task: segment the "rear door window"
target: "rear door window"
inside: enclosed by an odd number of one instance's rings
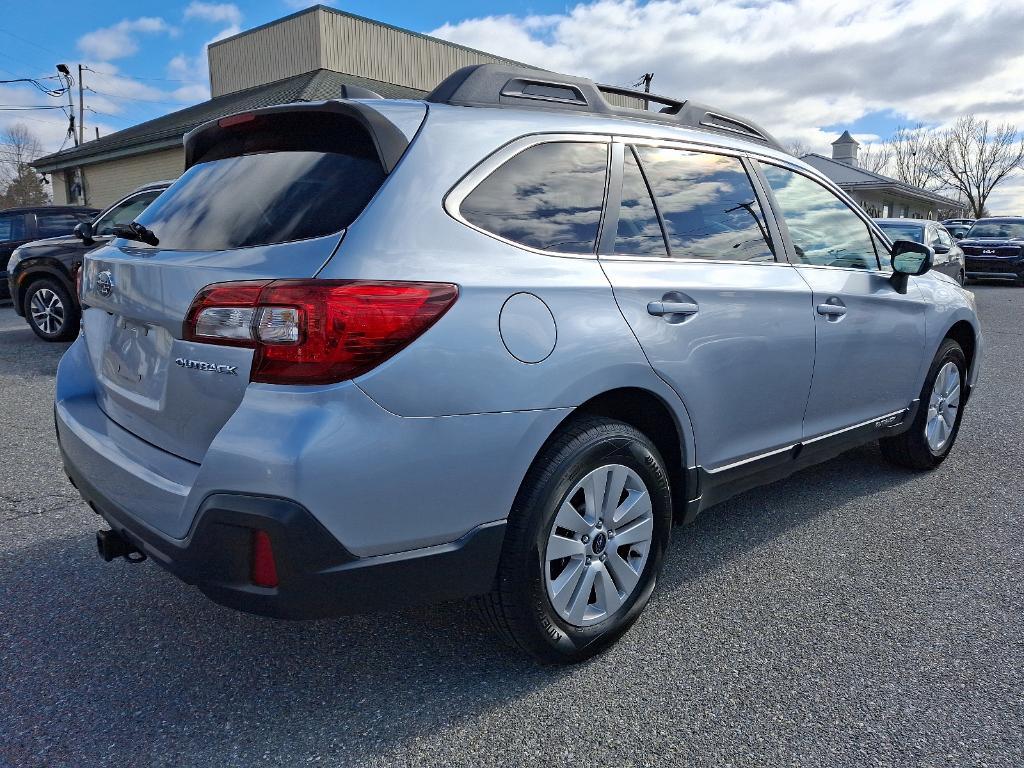
[[[468,222],[501,238],[536,249],[558,253],[583,254],[595,252],[605,192],[608,155],[608,144],[595,142],[552,142],[533,146],[511,158],[480,183],[461,203],[460,212]]]
[[[663,257],[668,255],[663,232],[650,192],[632,148],[627,147],[624,154],[622,192],[614,253]]]
[[[641,146],[636,148],[665,226],[670,253],[673,258],[767,262],[775,258],[765,220],[752,185],[741,161],[737,157],[685,150]]]
[[[112,235],[115,226],[126,225],[135,220],[159,195],[162,190],[152,190],[137,194],[122,201],[110,209],[97,219],[93,227],[95,236],[103,236]]]
[[[386,174],[370,134],[353,119],[332,112],[264,113],[224,128],[212,143],[205,144],[192,166],[135,220],[155,233],[161,250],[224,250],[272,244],[319,237],[340,232],[353,222],[384,182]],[[150,247],[133,241],[133,247]]]

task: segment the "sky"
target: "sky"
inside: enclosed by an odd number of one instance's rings
[[[884,2],[809,0],[601,0],[571,4],[539,0],[447,0],[443,3],[358,1],[326,3],[347,11],[533,64],[621,85],[633,84],[644,72],[654,72],[653,91],[713,104],[753,118],[785,143],[796,142],[828,156],[830,142],[847,128],[863,143],[883,140],[900,126],[941,127],[964,113],[1024,127],[1024,2],[1017,0],[899,0]],[[48,0],[0,0],[0,80],[54,75],[56,62],[84,66],[86,132],[106,134],[209,98],[206,46],[211,42],[283,16],[312,4],[301,0],[260,0],[230,3],[191,0],[55,2]],[[48,152],[60,148],[65,139],[67,120],[61,111],[22,108],[55,105],[57,101],[26,83],[0,84],[0,127],[21,121],[36,132]],[[1018,172],[989,199],[992,213],[1024,213],[1024,172]]]

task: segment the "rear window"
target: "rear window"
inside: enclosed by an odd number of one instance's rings
[[[220,250],[266,245],[319,237],[341,231],[353,222],[382,184],[386,176],[372,140],[364,128],[350,118],[338,114],[305,112],[263,115],[218,131],[213,141],[206,140],[194,165],[135,219],[155,233],[162,250]]]
[[[912,225],[881,223],[880,226],[893,241],[900,240],[907,240],[920,243],[923,243],[923,227],[916,225]]]
[[[559,253],[582,254],[595,252],[604,198],[608,149],[605,143],[575,142],[553,142],[534,146],[511,158],[476,187],[461,203],[460,211],[467,221],[502,238],[537,249]]]

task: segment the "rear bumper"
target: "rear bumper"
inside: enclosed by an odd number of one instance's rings
[[[115,530],[146,555],[185,582],[197,586],[208,598],[228,607],[265,616],[293,619],[321,618],[465,598],[491,590],[504,537],[505,520],[480,525],[455,542],[396,554],[359,558],[351,554],[301,505],[285,499],[224,493],[211,495],[203,501],[187,539],[172,539],[151,528],[100,494],[64,455],[67,474],[91,507]],[[271,541],[279,582],[276,588],[255,587],[250,581],[252,531],[265,530]]]

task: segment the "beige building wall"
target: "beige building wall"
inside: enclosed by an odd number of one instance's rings
[[[424,90],[430,90],[459,67],[482,63],[516,63],[516,62],[327,9],[317,8],[269,26],[255,29],[213,44],[208,49],[212,97],[253,87],[322,68]]]
[[[176,179],[184,170],[184,151],[182,147],[165,150],[83,166],[84,178],[88,205],[97,208],[103,208],[115,202],[143,184],[166,179]],[[56,203],[57,185],[54,181],[54,200]],[[66,190],[66,184],[61,183],[61,188]]]
[[[67,189],[66,179],[63,172],[53,172],[50,176],[52,198],[54,205],[61,205],[68,204]]]

